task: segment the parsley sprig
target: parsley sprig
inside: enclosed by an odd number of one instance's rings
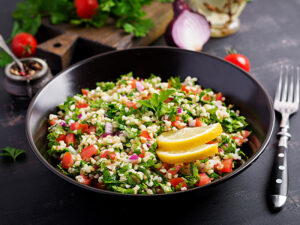
[[[5,156],[12,157],[15,162],[16,160],[16,159],[19,155],[24,154],[25,154],[25,150],[21,149],[17,149],[12,147],[6,146],[8,147],[2,148],[2,152],[0,152],[0,156]]]

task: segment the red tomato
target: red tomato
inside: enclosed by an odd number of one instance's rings
[[[65,141],[65,137],[67,137],[63,134],[61,134],[57,137],[56,141],[59,142],[63,140],[64,141]]]
[[[216,100],[219,101],[223,101],[223,96],[221,92],[219,92],[216,96]]]
[[[131,84],[132,89],[135,89],[136,87],[136,80],[134,78]]]
[[[73,166],[73,162],[74,163],[71,155],[70,152],[66,152],[63,157],[62,162],[62,168],[67,169],[68,169]]]
[[[91,18],[97,13],[98,5],[98,1],[96,0],[75,0],[75,5],[77,14],[80,18],[84,18],[87,19]]]
[[[85,147],[85,148],[81,150],[81,158],[86,161],[87,161],[91,158],[90,157],[94,155],[98,152],[95,146],[93,145],[89,145],[91,146]]]
[[[74,106],[77,108],[86,108],[90,105],[87,103],[78,103]]]
[[[235,54],[231,54],[227,55],[224,59],[238,66],[248,72],[250,71],[250,64],[249,59],[245,56],[241,54],[233,53]]]
[[[245,140],[239,137],[236,137],[236,136],[232,138],[238,146],[241,146],[243,143],[244,141]]]
[[[163,163],[162,165],[167,171],[170,167],[168,163]]]
[[[171,97],[164,101],[165,103],[169,103],[171,101],[175,99]]]
[[[83,174],[80,175],[82,176],[84,181],[83,182],[82,184],[89,185],[91,184],[92,180],[92,179],[87,176]]]
[[[71,143],[72,144],[75,145],[76,141],[75,139],[75,135],[72,133],[70,133],[66,135],[65,140],[65,141],[68,147]]]
[[[79,129],[80,129],[82,133],[86,133],[88,130],[89,129],[88,124],[79,124]]]
[[[231,172],[232,170],[232,166],[233,160],[232,158],[230,159],[226,159],[222,161],[223,167],[220,171],[223,172]]]
[[[49,121],[49,124],[52,126],[56,124],[56,120],[58,119],[53,119]]]
[[[147,139],[148,141],[152,139],[150,135],[147,131],[142,131],[142,134],[141,132],[140,137],[143,137]]]
[[[211,181],[209,177],[208,177],[206,173],[201,173],[199,174],[200,178],[198,182],[196,182],[196,186],[201,186],[205,185],[209,183],[211,183]]]
[[[177,172],[183,167],[180,165],[176,165],[176,166],[169,169],[168,172],[172,174],[173,177],[176,173],[177,175]]]
[[[204,101],[210,101],[211,99],[211,97],[206,94],[204,95],[203,95],[201,100]]]
[[[133,101],[128,101],[127,103],[126,101],[126,105],[128,108],[132,108],[131,107],[135,109],[137,109],[136,103],[132,102]]]
[[[111,158],[109,159],[114,160],[116,156],[116,153],[109,153],[109,151],[105,151],[101,156],[101,158],[105,158],[108,159]]]
[[[89,126],[88,130],[87,131],[88,134],[93,133],[91,132],[96,133],[96,127],[94,126]]]
[[[187,93],[189,93],[189,89],[187,89],[186,85],[182,85],[182,89],[181,87],[182,91],[183,91]]]
[[[70,125],[70,129],[74,131],[74,130],[78,130],[79,128],[80,123],[78,122],[74,122],[76,123],[71,123]]]
[[[151,98],[151,94],[147,94],[149,95],[146,97],[142,97],[142,99],[147,99]]]
[[[195,127],[199,127],[203,124],[202,123],[199,118],[196,118],[196,119]]]
[[[81,89],[83,95],[88,95],[89,91],[85,89]]]
[[[175,188],[179,185],[182,184],[181,187],[188,187],[184,179],[179,177],[175,178],[173,178],[169,180],[169,181],[174,188]]]
[[[241,131],[241,135],[245,138],[246,138],[252,133],[246,130],[242,130],[244,131]]]
[[[140,158],[144,158],[145,156],[145,151],[146,150],[142,149],[142,153],[138,155]]]
[[[11,46],[13,52],[16,56],[20,58],[23,57],[29,57],[35,55],[37,42],[33,35],[32,35],[28,33],[19,33],[13,38]]]
[[[93,185],[95,187],[99,189],[106,189],[105,185],[104,184],[104,183],[95,182]]]

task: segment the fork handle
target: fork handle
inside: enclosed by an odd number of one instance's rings
[[[273,209],[278,210],[282,209],[286,202],[288,190],[288,177],[287,156],[287,141],[288,137],[286,136],[281,136],[275,160],[273,167],[271,185],[271,197],[272,205]],[[281,139],[286,139],[283,145]]]

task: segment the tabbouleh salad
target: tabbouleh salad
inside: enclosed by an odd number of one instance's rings
[[[131,72],[120,77],[116,82],[99,82],[95,90],[82,89],[82,93],[68,98],[64,103],[58,106],[59,110],[56,114],[49,114],[48,154],[57,159],[59,169],[65,174],[75,179],[80,183],[102,189],[128,194],[148,194],[169,193],[179,191],[184,191],[193,187],[205,185],[229,173],[247,158],[239,147],[246,142],[250,132],[246,130],[247,124],[244,117],[239,115],[239,110],[233,110],[233,105],[226,105],[222,93],[215,93],[210,89],[203,89],[196,83],[197,78],[187,77],[182,84],[179,77],[172,77],[166,82],[162,82],[160,77],[152,75],[147,79],[134,78]],[[206,126],[217,122],[221,124],[223,129],[222,135],[210,142],[218,144],[218,153],[211,157],[205,159],[187,163],[169,164],[160,161],[156,153],[157,146],[156,137],[163,132],[191,127]]]

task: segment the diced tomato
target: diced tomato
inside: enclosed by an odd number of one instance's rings
[[[199,92],[203,91],[199,88],[195,89],[197,90],[190,90],[194,95],[199,94],[201,93]]]
[[[171,82],[172,81],[168,82],[168,88],[171,88]]]
[[[211,97],[206,94],[202,96],[202,100],[205,101],[210,101],[211,99]]]
[[[241,131],[241,135],[245,138],[246,138],[252,133],[246,130],[242,130],[244,131]]]
[[[132,108],[131,107],[135,109],[137,109],[136,103],[132,102],[133,101],[128,101],[127,103],[126,101],[126,105],[128,108]]]
[[[65,137],[67,137],[63,134],[61,134],[57,137],[56,141],[59,142],[61,141],[65,141]]]
[[[206,173],[201,173],[199,174],[200,178],[199,181],[196,182],[196,186],[201,186],[205,185],[209,183],[211,183],[211,179],[208,177]]]
[[[173,178],[169,180],[169,181],[174,188],[175,188],[179,185],[181,184],[181,187],[188,187],[184,179],[179,177],[175,178]]]
[[[216,96],[216,100],[219,101],[223,101],[223,96],[221,92],[219,92]]]
[[[172,174],[173,177],[176,173],[177,175],[177,172],[183,167],[180,165],[176,165],[176,166],[169,169],[168,172]]]
[[[74,106],[77,108],[85,108],[89,106],[89,104],[87,103],[79,103],[79,102]]]
[[[233,137],[233,139],[238,146],[241,146],[243,143],[244,141],[245,140],[239,137],[235,137],[237,136]]]
[[[213,144],[217,143],[217,140],[214,139],[214,140],[208,142],[207,144]]]
[[[97,153],[97,149],[96,148],[94,145],[89,145],[91,146],[85,147],[86,148],[82,149],[81,154],[81,158],[86,161],[88,161],[89,160],[91,156],[95,155]]]
[[[138,155],[140,158],[144,158],[145,156],[145,151],[146,150],[142,149],[142,153]]]
[[[116,153],[110,153],[109,151],[105,151],[101,156],[101,158],[104,158],[114,160],[116,156]]]
[[[168,163],[164,163],[162,164],[165,169],[168,170],[170,167]]]
[[[89,127],[88,128],[88,124],[79,124],[79,129],[80,129],[82,133],[86,133],[87,132]]]
[[[176,121],[172,122],[172,125],[178,128],[178,129],[182,129],[186,126],[180,124],[180,122],[179,121]]]
[[[56,124],[57,119],[53,119],[49,121],[49,124],[52,126]]]
[[[80,175],[82,176],[84,181],[83,180],[82,184],[89,185],[91,184],[92,180],[92,179],[87,176],[83,174]]]
[[[149,141],[152,139],[150,135],[147,131],[142,131],[142,134],[141,132],[140,136],[145,138]]]
[[[233,159],[232,158],[230,159],[226,159],[222,161],[223,167],[220,171],[223,172],[231,172],[232,170]]]
[[[196,118],[195,128],[196,127],[201,127],[202,125],[202,123],[199,118]]]
[[[73,162],[74,163],[70,152],[66,152],[63,157],[62,162],[62,168],[67,169],[68,169],[73,166]]]
[[[76,140],[75,139],[75,135],[72,133],[70,133],[66,135],[65,140],[65,141],[68,147],[70,144],[76,145],[75,144]]]
[[[76,123],[71,123],[70,128],[70,129],[74,131],[74,130],[78,130],[79,128],[80,123],[78,122],[74,122]]]
[[[163,102],[168,103],[171,101],[175,99],[171,97],[168,98],[168,99]]]
[[[103,184],[105,183],[100,182],[102,183],[96,182],[92,185],[95,187],[99,189],[106,189],[105,185]]]
[[[182,91],[183,91],[187,93],[189,93],[189,89],[187,89],[186,85],[182,85],[182,89],[181,87]]]
[[[95,134],[96,130],[96,127],[94,126],[89,126],[89,127],[86,133],[90,134],[90,133],[94,132]]]
[[[136,80],[134,78],[131,84],[132,89],[135,89],[136,87]]]
[[[81,89],[82,93],[82,94],[87,96],[89,92],[89,91],[85,89]]]
[[[146,97],[142,97],[142,99],[147,99],[151,98],[151,94],[147,94],[149,95]]]

